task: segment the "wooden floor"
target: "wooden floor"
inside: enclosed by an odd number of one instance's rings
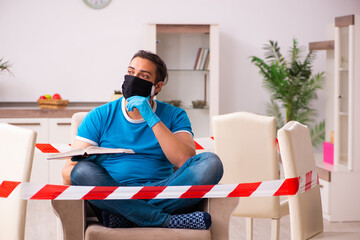
[[[329,232],[360,232],[360,222],[330,222],[324,219],[324,231]],[[271,221],[267,219],[254,219],[254,240],[266,240],[270,239],[271,233]],[[230,224],[230,240],[245,240],[245,218],[237,217],[232,217]],[[280,240],[290,240],[290,221],[289,216],[286,216],[280,219]]]
[[[28,211],[26,225],[26,233],[25,240],[61,240],[60,227],[57,222],[56,217],[51,208],[49,201],[42,201],[29,201],[28,206]],[[329,222],[324,219],[324,227],[325,231],[336,232],[360,232],[360,222]],[[271,221],[268,219],[254,219],[254,240],[266,240],[270,239],[271,227]],[[232,217],[230,223],[230,240],[241,240],[245,239],[245,218],[236,217]],[[289,216],[285,216],[280,221],[280,240],[290,240],[290,225]]]

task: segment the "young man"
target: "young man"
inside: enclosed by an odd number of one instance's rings
[[[126,148],[134,150],[135,154],[118,154],[107,156],[94,156],[87,159],[69,159],[63,170],[64,184],[99,186],[164,186],[187,185],[208,185],[217,184],[221,179],[223,172],[222,164],[219,158],[213,153],[203,153],[196,156],[191,125],[185,111],[154,99],[155,95],[160,92],[167,77],[167,69],[165,63],[155,54],[141,50],[133,56],[129,65],[122,88],[124,97],[120,99],[98,107],[88,113],[79,127],[77,135],[72,145],[72,149],[83,148],[93,145],[110,148]],[[90,203],[103,213],[99,217],[107,227],[128,227],[132,226],[207,229],[211,226],[210,214],[203,212],[196,212],[184,214],[173,214],[198,203],[201,199],[154,199],[150,200],[89,200]],[[174,165],[178,170],[173,172]],[[195,221],[186,221],[190,219]]]

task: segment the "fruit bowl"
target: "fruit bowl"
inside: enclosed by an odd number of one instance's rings
[[[69,101],[68,100],[56,99],[38,99],[37,101],[40,108],[47,109],[59,109],[66,108],[68,104]]]

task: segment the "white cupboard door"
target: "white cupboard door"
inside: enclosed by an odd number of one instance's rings
[[[69,118],[50,118],[49,121],[49,143],[54,144],[70,144],[71,138],[71,119]]]
[[[46,118],[0,118],[0,122],[6,123],[20,127],[36,131],[37,133],[37,138],[36,142],[39,143],[47,143],[48,141],[48,119]]]

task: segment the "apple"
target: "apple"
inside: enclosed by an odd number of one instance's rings
[[[61,101],[62,98],[60,94],[56,93],[51,97],[54,99],[60,99]]]
[[[43,95],[38,98],[40,99],[48,99]]]
[[[52,98],[51,95],[47,94],[45,95],[44,95],[46,99],[51,99]]]

